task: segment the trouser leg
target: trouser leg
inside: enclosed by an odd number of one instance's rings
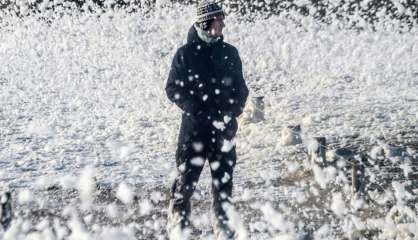
[[[172,186],[171,193],[171,200],[173,204],[173,208],[172,211],[180,215],[182,219],[181,223],[183,228],[188,225],[188,217],[190,214],[190,199],[192,196],[195,189],[204,165],[204,156],[200,153],[195,150],[192,143],[188,144],[179,144],[176,154],[176,162],[178,174]]]
[[[225,209],[225,204],[229,205],[233,204],[231,202],[233,183],[233,171],[236,161],[236,152],[234,146],[229,152],[222,152],[220,147],[216,147],[211,149],[210,153],[208,153],[208,158],[211,168],[212,182],[213,204],[213,208],[214,214],[218,223],[226,227],[226,223],[228,219]]]

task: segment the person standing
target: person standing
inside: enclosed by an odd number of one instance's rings
[[[234,239],[235,232],[227,225],[228,217],[224,207],[231,203],[233,171],[237,158],[233,140],[238,129],[237,118],[242,114],[249,92],[242,73],[242,64],[237,48],[223,41],[223,34],[225,15],[221,5],[215,2],[204,1],[199,3],[197,7],[197,20],[189,30],[187,43],[178,49],[173,59],[165,90],[169,100],[177,105],[183,111],[176,155],[176,162],[178,175],[172,186],[170,203],[168,211],[168,220],[167,231],[171,231],[176,227],[182,230],[190,227],[189,217],[191,209],[190,199],[194,191],[206,160],[209,161],[212,179],[213,209],[214,216],[213,225],[216,239]]]

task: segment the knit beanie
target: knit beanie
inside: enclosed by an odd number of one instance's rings
[[[206,30],[210,27],[210,24],[213,19],[220,15],[224,15],[224,11],[221,5],[211,0],[202,0],[198,3],[197,8],[197,18],[196,23],[201,29]]]

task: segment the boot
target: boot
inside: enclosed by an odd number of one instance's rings
[[[2,194],[1,193],[0,200],[1,205],[0,212],[0,223],[2,226],[4,230],[8,229],[12,220],[12,211],[11,200],[11,196],[10,192],[6,192]]]
[[[167,214],[167,227],[166,225],[167,234],[170,240],[187,240],[189,235],[190,235],[190,223],[187,218],[186,216],[182,216],[181,214],[176,211],[174,211],[174,201],[170,200],[169,206]]]
[[[214,235],[214,239],[217,240],[234,240],[236,239],[236,235],[235,231],[232,230],[224,220],[221,220],[213,214],[212,217],[212,222]]]

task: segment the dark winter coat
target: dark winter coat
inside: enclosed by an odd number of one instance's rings
[[[182,132],[201,132],[208,129],[213,128],[213,121],[224,121],[224,116],[228,116],[232,119],[226,126],[226,131],[230,131],[231,138],[235,134],[237,126],[236,119],[243,111],[248,94],[248,90],[243,77],[241,60],[238,52],[236,48],[221,39],[215,43],[209,44],[203,41],[199,37],[193,25],[189,31],[187,44],[179,48],[176,53],[173,60],[166,87],[166,91],[168,98],[183,110],[182,123]]]

